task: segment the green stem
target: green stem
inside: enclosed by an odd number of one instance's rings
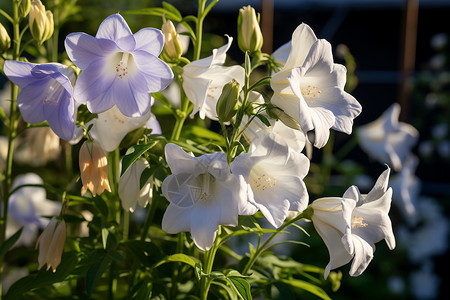
[[[277,232],[272,233],[269,237],[262,245],[257,247],[256,251],[251,256],[241,273],[243,275],[247,275],[247,274],[254,264],[259,256],[267,249],[267,245],[273,240],[278,233],[282,232],[285,228],[301,219],[305,218],[310,219],[310,218],[312,214],[312,209],[310,206],[301,213],[295,217],[289,220],[279,227],[276,231]]]
[[[5,242],[6,230],[8,214],[10,190],[12,179],[13,154],[14,150],[14,141],[16,134],[18,120],[17,119],[17,103],[18,87],[11,83],[11,97],[9,123],[8,144],[8,149],[7,153],[3,189],[4,197],[2,197],[3,205],[3,214],[1,219],[0,242],[0,246]],[[13,60],[19,60],[20,42],[20,30],[19,23],[20,21],[18,3],[17,1],[13,1],[13,18],[8,19],[13,22]],[[3,258],[0,262],[0,272],[3,273]],[[1,284],[0,282],[0,299],[1,297]]]
[[[215,259],[215,256],[219,247],[221,243],[220,235],[221,233],[221,227],[219,224],[219,227],[216,238],[210,250],[206,251],[204,258],[204,266],[203,270],[205,274],[210,274],[212,271],[213,264]],[[203,276],[201,279],[200,286],[201,289],[200,294],[200,299],[205,300],[209,299],[208,298],[208,294],[212,279],[207,276]]]

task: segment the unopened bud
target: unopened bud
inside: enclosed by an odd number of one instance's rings
[[[182,54],[183,50],[179,37],[173,24],[169,19],[163,23],[162,27],[162,31],[164,35],[165,40],[164,47],[162,53],[163,59],[170,62],[179,60]]]
[[[57,220],[56,218],[52,218],[49,223],[40,236],[37,241],[36,248],[39,247],[39,257],[38,255],[39,268],[41,268],[45,265],[47,265],[47,269],[48,271],[51,267],[54,273],[58,265],[60,264],[66,238],[66,225],[64,220]]]
[[[249,51],[251,53],[261,50],[263,43],[263,38],[259,24],[259,13],[257,18],[254,8],[249,5],[240,9],[238,19],[238,44],[240,48],[243,52]]]
[[[54,23],[53,14],[51,11],[47,10],[46,12],[47,20],[45,29],[44,40],[48,40],[53,35],[54,29]]]
[[[34,40],[38,42],[38,44],[42,44],[45,40],[48,34],[47,24],[48,20],[48,17],[46,12],[45,7],[40,0],[32,0],[30,8],[29,17],[29,24],[30,30]]]
[[[8,34],[8,33],[2,24],[0,22],[0,54],[8,50],[11,44],[11,40],[9,35]]]
[[[218,100],[216,107],[216,111],[220,122],[229,122],[236,113],[238,109],[239,90],[239,83],[234,79],[223,87],[222,92]]]
[[[24,18],[29,14],[31,5],[31,0],[21,0],[19,7],[19,14],[21,18]]]

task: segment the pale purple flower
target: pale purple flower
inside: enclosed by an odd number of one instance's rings
[[[21,89],[17,99],[18,106],[24,121],[33,124],[39,123],[47,121],[52,130],[61,138],[65,140],[70,140],[73,136],[75,128],[75,104],[73,100],[73,88],[72,83],[75,77],[72,69],[59,63],[37,64],[10,60],[5,62],[4,67],[4,71],[8,78]]]
[[[78,78],[74,97],[78,103],[85,104],[92,113],[101,113],[116,105],[125,116],[132,117],[142,116],[149,111],[151,104],[150,93],[160,91],[170,84],[173,78],[173,74],[169,66],[158,58],[164,44],[164,37],[160,30],[152,28],[144,28],[133,34],[123,17],[117,13],[105,19],[100,25],[95,37],[84,33],[73,33],[68,35],[65,41],[65,48],[71,61],[83,71]]]

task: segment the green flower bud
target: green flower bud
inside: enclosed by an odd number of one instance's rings
[[[30,31],[34,39],[38,44],[42,44],[45,40],[48,34],[47,24],[48,18],[46,12],[45,7],[40,0],[32,0],[30,8],[29,17],[29,23]]]
[[[164,35],[165,40],[164,47],[162,52],[162,56],[165,61],[171,62],[175,62],[179,60],[182,54],[183,50],[179,37],[173,24],[170,20],[163,22],[162,28],[162,32]]]
[[[216,111],[220,122],[229,122],[236,113],[238,109],[239,91],[240,91],[239,84],[234,78],[232,81],[228,83],[223,87],[222,92],[218,100],[216,107]]]
[[[8,50],[11,44],[11,40],[9,35],[8,34],[8,33],[2,24],[0,22],[0,54]]]
[[[258,18],[253,7],[247,6],[240,9],[238,19],[238,42],[240,49],[244,52],[248,51],[251,53],[258,51],[260,51],[263,44],[263,38],[259,24],[259,13]]]
[[[21,0],[19,7],[19,14],[21,18],[24,18],[29,14],[31,5],[31,0]]]
[[[54,23],[53,14],[51,11],[47,10],[46,13],[47,19],[44,36],[44,41],[49,39],[53,35],[54,29]]]

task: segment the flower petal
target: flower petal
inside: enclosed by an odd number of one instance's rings
[[[215,200],[209,199],[213,201],[200,201],[196,203],[195,208],[192,212],[191,217],[191,234],[194,241],[197,246],[201,249],[205,251],[209,250],[213,244],[216,236],[216,234],[221,216],[221,211],[220,206],[216,205]]]
[[[305,59],[309,52],[311,47],[317,39],[312,29],[306,24],[302,23],[302,24],[298,26],[292,35],[291,44],[291,50],[288,58],[284,67],[284,69],[288,69],[302,66],[305,60]]]
[[[47,90],[50,86],[50,78],[46,78],[38,80],[34,80],[33,83],[29,84],[24,88],[20,92],[17,98],[17,103],[24,121],[33,124],[39,123],[45,121],[43,106],[44,101],[47,95]]]
[[[113,14],[108,17],[101,23],[97,32],[96,37],[98,39],[102,38],[111,40],[115,42],[123,51],[128,52],[132,52],[136,46],[136,42],[134,37],[128,25],[124,19],[120,14]]]
[[[74,134],[75,128],[74,112],[75,106],[71,96],[68,92],[64,90],[63,94],[59,98],[56,105],[50,100],[43,105],[43,110],[45,118],[49,124],[52,130],[61,138],[65,140],[71,140]]]
[[[133,54],[136,64],[137,69],[139,70],[141,75],[144,75],[147,82],[146,87],[149,92],[157,92],[162,90],[166,88],[173,80],[173,73],[170,67],[164,62],[157,57],[152,54],[140,50],[138,51],[134,51]]]
[[[101,39],[101,40],[84,33],[72,33],[67,36],[65,40],[65,48],[68,55],[71,61],[77,66],[84,71],[89,65],[89,64],[98,59],[104,57],[108,55],[114,51],[119,51],[117,45],[112,41],[105,39]]]
[[[136,46],[135,50],[141,50],[149,53],[157,57],[161,52],[163,48],[164,44],[164,36],[160,30],[153,28],[143,28],[134,34],[136,42]]]
[[[35,64],[17,61],[10,60],[6,60],[3,67],[6,75],[12,82],[22,89],[26,86],[31,83],[34,77],[31,74],[31,70],[35,65]]]

